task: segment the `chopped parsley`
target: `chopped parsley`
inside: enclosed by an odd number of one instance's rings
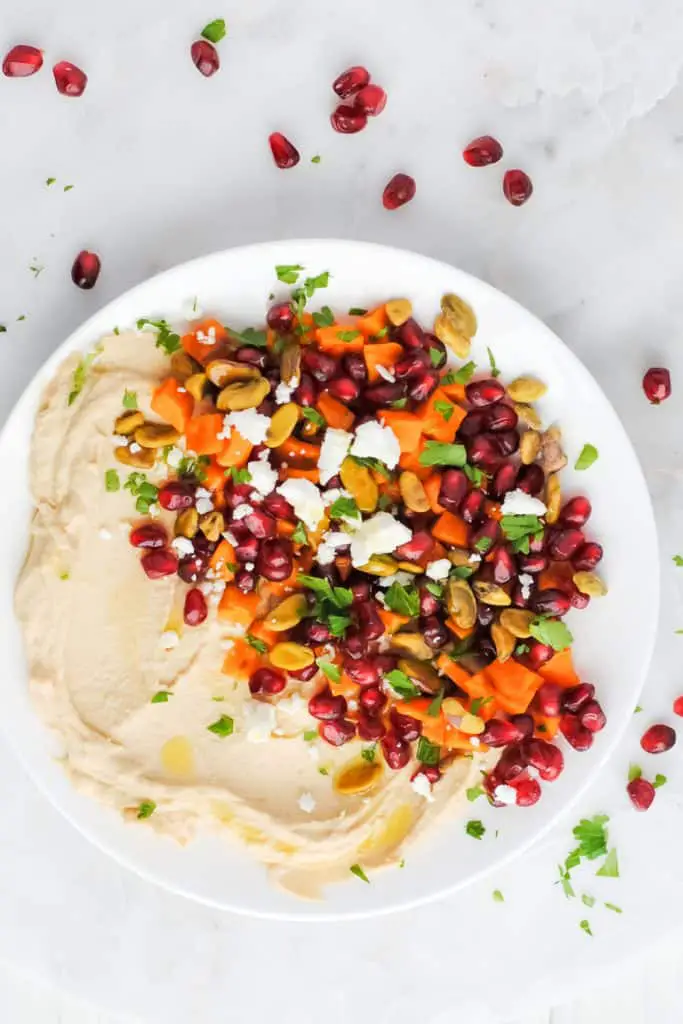
[[[140,318],[137,322],[137,329],[141,330],[146,326],[154,327],[157,331],[157,335],[155,343],[156,347],[160,348],[169,356],[180,350],[181,346],[180,338],[178,334],[174,332],[166,320],[162,319],[158,320],[154,320],[147,318]]]
[[[494,699],[492,695],[484,698],[475,698],[472,702],[470,708],[470,713],[473,715],[478,715],[481,708],[490,702]]]
[[[206,25],[202,31],[201,36],[213,43],[218,43],[226,36],[226,27],[225,20],[221,18],[214,20]]]
[[[492,899],[493,897],[494,902],[500,903],[504,902],[504,896],[500,890],[494,890],[492,894]]]
[[[125,389],[122,401],[123,407],[128,410],[137,410],[138,406],[138,401],[137,392]]]
[[[312,407],[302,407],[301,412],[304,417],[305,418],[319,427],[326,427],[326,422],[322,414]]]
[[[667,777],[661,774],[657,774],[654,779],[652,784],[655,789],[659,788],[667,783]]]
[[[317,729],[313,729],[304,731],[303,738],[306,742],[310,742],[315,740],[318,738],[319,734]]]
[[[120,478],[116,469],[110,469],[105,472],[105,488],[107,492],[115,492],[120,490],[121,486]]]
[[[485,796],[485,792],[484,788],[480,785],[476,785],[466,789],[466,797],[469,802],[473,802],[480,797]]]
[[[332,326],[335,321],[334,315],[329,306],[323,306],[320,312],[315,312],[312,314],[313,320],[317,327],[323,327]]]
[[[642,770],[639,765],[631,764],[629,768],[628,777],[628,782],[632,782],[642,777]]]
[[[252,478],[250,471],[245,467],[240,468],[233,466],[225,471],[225,476],[230,476],[235,484],[242,484],[249,483]]]
[[[353,601],[353,594],[350,589],[342,587],[334,587],[325,579],[321,577],[317,577],[299,573],[298,582],[305,587],[311,590],[321,598],[328,601],[337,608],[342,609],[351,605]]]
[[[583,919],[579,924],[580,928],[590,936],[593,937],[593,933],[591,929],[590,925],[587,919]]]
[[[321,161],[321,156],[316,154],[316,155],[312,156],[310,162],[314,164],[319,164]]]
[[[482,553],[486,553],[490,549],[493,544],[492,538],[485,536],[481,536],[476,542],[474,546],[476,551]]]
[[[171,691],[164,690],[160,690],[152,696],[151,701],[152,704],[168,702],[169,697],[173,695]]]
[[[267,334],[265,330],[257,330],[251,327],[247,327],[243,331],[239,332],[231,328],[227,328],[228,334],[233,338],[243,344],[259,348],[266,348],[267,340]]]
[[[591,444],[585,444],[582,449],[575,463],[574,469],[579,471],[588,469],[593,465],[598,458],[599,453],[596,447]]]
[[[328,776],[329,774],[329,770],[328,768],[324,766],[320,766],[318,769],[318,773],[324,776]]]
[[[467,835],[480,841],[487,830],[480,820],[471,820],[466,823],[465,830]]]
[[[366,457],[350,456],[351,459],[358,464],[375,471],[387,479],[391,479],[392,475],[385,463],[376,458]]]
[[[609,902],[604,903],[605,908],[619,914],[623,913],[623,909],[614,904]]]
[[[444,588],[442,584],[432,581],[428,581],[430,582],[425,583],[425,589],[431,594],[438,599],[442,597]]]
[[[57,179],[53,177],[48,177],[46,180],[46,186],[50,186],[54,184],[54,182],[55,184]]]
[[[530,623],[529,630],[532,636],[541,643],[545,644],[551,647],[556,651],[560,651],[564,650],[572,644],[573,637],[567,626],[562,621],[556,620],[539,618]]]
[[[529,553],[530,537],[543,538],[543,525],[537,515],[505,515],[501,518],[500,525],[506,538],[511,541],[512,548],[516,552]]]
[[[232,734],[234,730],[234,720],[229,716],[225,715],[221,715],[218,720],[207,727],[208,730],[220,737],[226,737]]]
[[[414,586],[410,586],[406,587],[396,581],[385,591],[385,606],[395,613],[413,618],[419,614],[419,594],[417,590]]]
[[[149,800],[143,801],[139,804],[137,812],[137,818],[141,820],[151,817],[155,810],[157,805],[154,801]]]
[[[0,333],[6,333],[7,331],[6,325],[2,324],[0,324]]]
[[[617,855],[616,851],[613,847],[609,851],[601,867],[595,874],[602,877],[619,877],[619,872]]]
[[[683,567],[683,556],[677,554],[677,555],[673,556],[673,560],[674,564],[678,567]]]
[[[341,671],[339,667],[332,663],[320,658],[316,662],[318,667],[329,680],[336,683],[340,682],[341,676]]]
[[[438,717],[441,712],[442,705],[445,695],[445,688],[442,688],[430,703],[427,709],[427,714],[431,717]]]
[[[298,281],[299,275],[305,268],[301,265],[276,265],[275,270],[278,280],[286,284],[294,284]]]
[[[129,475],[123,487],[131,492],[132,496],[136,498],[136,510],[142,515],[148,514],[151,505],[156,502],[158,495],[158,488],[154,485],[148,482],[144,473],[134,472]]]
[[[70,407],[82,391],[85,385],[87,373],[94,362],[102,352],[102,346],[98,345],[90,352],[83,356],[73,373],[72,382],[72,388],[68,396],[67,403]]]
[[[575,898],[575,892],[571,884],[569,869],[565,868],[561,865],[558,865],[559,879],[563,889],[564,894],[566,898]]]
[[[483,482],[486,478],[486,474],[479,468],[466,463],[462,468],[468,478],[476,487],[480,487]]]
[[[268,645],[261,639],[256,637],[249,633],[246,633],[245,639],[248,644],[259,653],[264,654],[268,652]]]
[[[344,635],[345,631],[352,623],[352,619],[348,616],[344,615],[330,614],[327,620],[327,624],[332,635],[336,637],[340,637]]]
[[[428,349],[431,363],[434,368],[438,368],[444,360],[444,353],[438,348],[433,346]]]
[[[590,908],[594,906],[596,901],[594,897],[593,897],[588,894],[582,894],[581,899],[583,904]]]
[[[580,863],[582,859],[593,860],[608,854],[608,832],[605,827],[610,818],[606,815],[597,815],[590,819],[581,819],[577,826],[573,828],[573,834],[579,845],[568,855],[565,861],[565,871],[570,871]],[[616,863],[616,853],[614,858]]]
[[[29,265],[29,270],[35,275],[33,276],[37,278],[40,274],[45,269],[43,265],[40,265],[35,261]]]
[[[450,370],[442,379],[442,384],[450,385],[455,384],[465,384],[469,382],[477,368],[473,361],[469,361],[456,371]]]
[[[468,459],[464,445],[453,443],[446,443],[432,440],[426,442],[423,450],[419,456],[419,464],[426,466],[441,465],[463,467]]]
[[[462,579],[466,579],[473,575],[474,571],[475,571],[473,566],[456,566],[452,571],[452,576],[456,578]]]
[[[438,765],[441,757],[441,751],[440,746],[432,743],[423,736],[419,736],[416,755],[418,760],[422,763],[429,766],[434,766]]]
[[[436,401],[434,404],[434,409],[439,412],[443,419],[447,422],[451,419],[455,409],[454,405],[452,403],[444,401]]]
[[[75,185],[71,184],[68,184],[63,187],[63,192],[67,192],[73,189]]]
[[[398,399],[390,404],[391,409],[399,410],[404,409],[407,405],[408,400],[406,396],[402,398]]]
[[[421,695],[421,691],[417,686],[409,677],[406,673],[399,669],[395,669],[387,673],[384,677],[390,685],[393,690],[402,698],[408,700],[413,699]]]
[[[528,653],[530,649],[529,645],[525,643],[519,643],[515,648],[515,654],[519,656]]]
[[[376,743],[371,746],[363,748],[361,752],[361,756],[366,762],[371,763],[375,762],[376,754]]]
[[[369,879],[363,869],[359,864],[355,864],[350,867],[350,872],[357,877],[363,881],[369,884]]]
[[[337,332],[337,336],[340,341],[347,343],[354,341],[357,338],[361,336],[361,331],[353,329],[355,330],[343,330]]]
[[[356,502],[352,497],[348,497],[341,496],[334,501],[329,510],[329,515],[331,519],[339,519],[345,517],[356,518],[360,518],[360,512]]]
[[[501,372],[496,363],[494,355],[491,349],[487,347],[487,352],[489,360],[491,375],[495,378],[499,377]]]
[[[357,307],[351,307],[348,312],[350,316],[362,317],[368,314],[368,310],[363,308]]]
[[[308,544],[308,539],[304,525],[300,520],[292,534],[292,539],[295,543],[303,545]]]

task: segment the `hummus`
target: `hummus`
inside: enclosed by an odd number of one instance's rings
[[[131,526],[139,519],[130,490],[107,491],[106,470],[117,470],[122,486],[131,470],[114,461],[112,423],[120,413],[124,391],[135,391],[144,416],[154,419],[149,406],[152,389],[168,371],[168,359],[148,332],[105,337],[76,397],[68,404],[80,356],[69,357],[45,391],[32,442],[31,478],[36,507],[27,559],[17,587],[16,606],[25,637],[32,695],[39,714],[61,741],[64,767],[77,787],[123,813],[133,827],[152,827],[181,842],[210,831],[238,836],[270,869],[280,885],[303,896],[317,897],[326,882],[347,876],[353,863],[371,867],[398,861],[406,839],[414,839],[445,810],[463,799],[464,789],[479,779],[479,758],[457,760],[432,794],[416,792],[410,781],[414,765],[394,773],[378,758],[376,783],[367,792],[341,794],[334,784],[340,770],[351,762],[363,764],[358,740],[337,749],[303,734],[316,728],[305,705],[319,684],[291,680],[285,692],[267,704],[251,697],[246,682],[237,683],[221,672],[230,631],[210,612],[207,622],[197,629],[183,626],[182,605],[187,586],[175,576],[150,581],[141,570],[139,552],[128,543]],[[219,735],[208,728],[224,714],[235,720],[232,735]],[[138,822],[138,808],[146,802],[157,806],[147,819]],[[164,464],[146,475],[157,484],[165,478]],[[172,536],[173,515],[160,509],[160,518]],[[151,702],[161,690],[170,695]]]

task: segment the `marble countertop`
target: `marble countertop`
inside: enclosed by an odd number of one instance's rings
[[[152,273],[206,252],[257,240],[304,236],[360,238],[415,249],[451,262],[504,290],[546,321],[584,361],[617,408],[642,461],[655,504],[664,569],[659,643],[642,704],[644,712],[580,810],[609,812],[622,863],[619,881],[585,878],[586,891],[624,907],[623,915],[592,911],[593,941],[577,925],[587,913],[554,887],[557,863],[570,848],[570,822],[518,865],[446,902],[385,921],[314,927],[257,923],[200,907],[151,887],[90,847],[36,792],[8,751],[0,745],[0,797],[4,811],[0,864],[0,961],[43,984],[61,987],[109,1012],[165,1021],[223,1019],[226,1006],[236,1018],[302,1020],[348,1021],[359,1005],[377,1020],[444,1022],[457,1010],[476,1010],[481,1020],[501,1020],[565,1000],[597,977],[622,977],[647,942],[663,941],[682,917],[677,850],[683,837],[683,772],[677,747],[657,765],[670,779],[647,816],[631,812],[624,791],[626,770],[644,723],[667,715],[679,688],[683,573],[670,560],[682,548],[683,466],[676,388],[682,376],[683,151],[680,0],[605,2],[469,0],[462,3],[348,0],[344,5],[266,0],[197,10],[179,2],[119,0],[115,5],[27,0],[4,11],[0,48],[27,41],[45,49],[46,68],[28,81],[0,80],[0,196],[0,325],[0,409],[4,417],[43,359],[91,312]],[[365,63],[390,95],[385,113],[357,136],[339,136],[330,129],[331,79],[353,62]],[[223,15],[228,23],[220,74],[204,80],[189,61],[189,45],[207,21]],[[482,133],[496,134],[506,150],[501,165],[474,171],[459,156],[465,142]],[[643,371],[652,364],[670,366],[675,396],[658,410],[647,405],[639,385]],[[85,68],[90,82],[81,100],[57,96],[49,66],[64,58]],[[411,204],[391,214],[381,206],[382,188],[397,170],[415,176],[418,194]],[[501,197],[503,168],[523,167],[535,182],[532,200],[517,210]],[[71,284],[70,263],[81,248],[101,255],[102,275],[91,293]],[[276,129],[291,137],[303,154],[300,166],[284,173],[273,166],[266,136]],[[633,539],[634,600],[638,600],[638,565],[655,556]],[[505,904],[493,904],[491,889],[504,890]]]

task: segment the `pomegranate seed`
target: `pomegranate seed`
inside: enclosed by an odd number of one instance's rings
[[[514,206],[521,206],[529,199],[533,191],[533,186],[531,180],[524,171],[517,169],[505,171],[503,182],[503,191],[506,199]]]
[[[537,770],[544,781],[553,781],[560,775],[564,768],[564,758],[561,750],[553,744],[541,739],[530,739],[525,742],[523,749],[529,765]]]
[[[509,431],[515,429],[518,423],[518,416],[513,407],[502,402],[498,402],[486,407],[484,414],[484,423],[487,430],[494,432]]]
[[[535,555],[520,555],[518,558],[518,564],[521,572],[532,575],[537,575],[544,571],[547,566],[548,559],[543,555],[533,554]]]
[[[560,513],[560,522],[564,526],[580,528],[585,524],[590,517],[592,510],[591,502],[583,496],[579,496],[572,499],[565,504]]]
[[[358,384],[363,384],[367,383],[368,376],[367,371],[367,366],[363,357],[357,353],[348,353],[343,358],[342,362],[348,376]]]
[[[418,739],[422,732],[422,723],[408,715],[401,714],[395,708],[391,708],[390,713],[391,724],[397,735],[405,741],[410,742]]]
[[[409,175],[402,173],[398,173],[391,178],[384,190],[382,199],[385,209],[390,210],[394,210],[406,204],[414,198],[416,191],[416,184],[414,179]]]
[[[298,387],[294,393],[293,397],[297,404],[309,407],[315,405],[317,398],[317,388],[312,378],[308,374],[302,373]]]
[[[360,686],[371,686],[378,683],[380,676],[379,670],[373,660],[367,657],[356,659],[345,659],[343,667],[345,671],[352,681]]]
[[[337,372],[338,367],[338,363],[333,357],[310,346],[304,348],[302,360],[305,368],[315,379],[321,383],[325,383],[331,380]]]
[[[250,346],[242,346],[236,350],[234,356],[235,360],[260,369],[264,369],[266,364],[266,356],[264,350]]]
[[[385,632],[385,626],[380,616],[377,603],[374,600],[367,603],[359,605],[356,611],[358,617],[360,633],[367,642],[379,639]]]
[[[341,645],[342,650],[352,658],[359,658],[366,652],[367,644],[357,627],[352,626],[347,629],[345,637]]]
[[[537,692],[537,699],[538,707],[542,715],[549,717],[556,717],[560,716],[561,706],[562,691],[559,685],[551,682],[544,682]]]
[[[159,579],[176,573],[178,566],[178,560],[175,554],[167,549],[158,549],[154,550],[149,550],[141,557],[141,565],[146,575],[151,579]]]
[[[676,733],[674,729],[669,726],[661,724],[651,726],[641,737],[641,747],[647,752],[653,754],[657,754],[668,751],[676,744]]]
[[[367,115],[361,110],[348,105],[342,104],[333,113],[330,118],[333,129],[339,133],[348,134],[354,134],[364,129],[367,123]]]
[[[461,438],[470,439],[481,433],[484,429],[485,422],[483,409],[469,411],[458,428],[458,434]]]
[[[360,388],[358,383],[349,377],[339,377],[330,381],[327,387],[328,392],[335,398],[344,404],[348,404],[356,400],[360,393]]]
[[[581,593],[575,585],[571,583],[571,589],[567,587],[570,598],[571,607],[578,610],[582,610],[587,607],[591,600],[589,595]]]
[[[251,513],[244,517],[244,523],[247,528],[254,537],[260,540],[274,536],[276,529],[276,520],[264,510],[256,507]]]
[[[386,733],[386,727],[381,719],[361,711],[358,720],[358,734],[361,739],[366,741],[375,742],[381,739]]]
[[[177,572],[180,579],[189,584],[193,584],[202,580],[205,576],[209,567],[209,558],[207,555],[195,553],[194,555],[186,556],[179,560]]]
[[[184,621],[188,626],[198,626],[206,620],[208,614],[208,610],[206,600],[201,590],[194,588],[188,591],[185,598],[183,615]]]
[[[398,381],[394,383],[387,382],[366,389],[364,393],[364,398],[375,405],[382,406],[388,406],[405,397],[406,389],[405,383]]]
[[[384,110],[387,100],[387,94],[381,87],[375,84],[367,84],[355,95],[354,105],[364,113],[369,116],[377,116]]]
[[[347,703],[345,698],[340,695],[333,695],[329,687],[327,687],[309,699],[308,708],[310,715],[318,720],[329,721],[343,718],[347,710]]]
[[[518,742],[507,746],[495,767],[494,772],[498,784],[502,783],[507,784],[519,776],[527,768],[527,760],[522,746]]]
[[[191,58],[194,64],[201,74],[206,77],[210,77],[218,71],[220,66],[220,62],[218,52],[213,44],[207,40],[202,39],[194,42],[191,47]]]
[[[520,726],[511,721],[500,719],[492,719],[486,724],[486,728],[480,737],[481,741],[492,748],[497,748],[520,742],[524,737],[524,733]]]
[[[638,811],[646,811],[650,807],[654,800],[656,791],[652,783],[642,778],[635,778],[627,784],[627,791],[633,805]]]
[[[590,731],[594,733],[602,730],[606,724],[606,717],[600,704],[596,701],[592,700],[583,705],[579,713],[579,719],[582,725]]]
[[[533,778],[522,780],[515,785],[516,795],[516,805],[522,807],[527,807],[532,806],[537,803],[541,796],[541,788],[539,782]]]
[[[254,592],[256,585],[256,578],[253,572],[243,569],[239,569],[235,575],[235,585],[239,591],[245,594]]]
[[[71,97],[77,97],[81,96],[86,87],[88,79],[86,74],[78,67],[67,61],[61,61],[54,65],[53,69],[53,74],[58,92],[63,95]]]
[[[419,776],[423,776],[433,785],[441,779],[441,771],[437,766],[431,765],[421,764],[419,769],[415,771],[411,778],[411,782]]]
[[[22,44],[12,47],[3,60],[2,68],[3,74],[7,77],[28,77],[39,71],[43,63],[43,56],[40,50],[32,46]]]
[[[514,558],[506,548],[499,547],[495,551],[492,558],[491,563],[493,570],[493,579],[496,584],[503,585],[509,582],[516,574],[516,567]]]
[[[438,616],[433,615],[423,619],[420,626],[420,630],[427,645],[434,650],[439,650],[447,644],[452,637],[444,622]]]
[[[518,467],[512,463],[506,463],[498,469],[493,480],[492,487],[492,492],[495,497],[501,499],[510,491],[515,489],[518,472]]]
[[[235,546],[235,557],[237,562],[241,564],[253,563],[258,558],[259,550],[259,541],[254,535],[243,538],[239,544]]]
[[[290,504],[283,496],[273,492],[264,498],[263,507],[273,516],[277,519],[294,519],[294,512],[293,508]]]
[[[283,691],[286,686],[286,678],[283,673],[273,668],[265,667],[255,671],[251,676],[249,682],[249,689],[252,694],[257,694],[274,695]]]
[[[491,606],[481,603],[477,607],[477,618],[480,625],[486,627],[491,625],[495,618],[495,609]]]
[[[548,645],[543,644],[538,641],[534,641],[529,644],[530,648],[527,657],[530,667],[536,670],[549,661],[554,655],[554,649]]]
[[[382,738],[381,743],[383,753],[388,766],[393,770],[399,770],[405,766],[410,760],[411,752],[409,743],[395,732],[390,731]]]
[[[593,542],[587,542],[576,551],[572,559],[573,566],[578,571],[592,571],[599,563],[603,556],[603,549],[600,544]]]
[[[335,93],[342,99],[347,98],[366,86],[370,81],[370,75],[366,68],[362,66],[352,66],[336,78],[332,86]]]
[[[533,495],[537,495],[542,489],[544,485],[544,474],[540,465],[536,464],[530,464],[520,468],[515,487],[527,493]]]
[[[570,714],[563,714],[560,719],[560,730],[569,744],[577,751],[583,752],[589,749],[593,743],[593,733],[582,725],[577,716]]]
[[[99,255],[83,249],[77,256],[72,266],[71,272],[71,276],[73,283],[83,290],[88,290],[93,288],[98,279],[101,267]]]
[[[493,469],[501,462],[501,454],[500,449],[496,441],[496,435],[479,434],[471,439],[468,450],[470,462],[483,466],[486,469]]]
[[[568,612],[571,605],[569,597],[562,591],[555,589],[547,589],[534,594],[533,599],[533,610],[539,614],[547,615],[555,617],[562,617]]]
[[[397,668],[398,659],[397,655],[383,654],[374,655],[374,659],[378,667],[381,674],[385,675]]]
[[[491,136],[484,136],[473,139],[463,150],[463,157],[466,163],[474,167],[480,167],[490,165],[496,163],[502,158],[503,152],[502,146],[496,139]]]
[[[650,368],[645,374],[643,378],[642,385],[646,396],[651,403],[657,405],[669,397],[671,393],[671,382],[669,369],[663,368]]]
[[[273,538],[264,541],[260,547],[256,567],[258,574],[273,582],[280,582],[291,576],[293,569],[293,557],[291,543],[285,539]]]
[[[585,541],[582,531],[577,529],[558,530],[553,534],[548,543],[547,549],[551,558],[558,561],[564,561],[568,560],[581,548]]]
[[[505,396],[505,388],[496,380],[491,378],[470,383],[465,387],[466,397],[470,404],[476,407],[482,407],[491,405],[500,401]]]
[[[361,691],[358,699],[361,708],[369,715],[377,715],[382,709],[386,703],[387,698],[383,691],[377,686],[367,686]]]
[[[319,726],[319,734],[321,738],[331,745],[336,746],[340,746],[351,740],[355,736],[356,728],[353,722],[346,719],[340,719],[338,720],[321,722]]]
[[[468,490],[468,479],[466,475],[462,470],[456,469],[447,469],[442,474],[438,499],[439,504],[449,511],[455,513],[459,511],[462,502]]]
[[[482,516],[485,497],[484,492],[480,490],[472,490],[465,498],[462,503],[460,509],[460,515],[463,520],[470,525],[476,523]]]
[[[420,403],[425,401],[432,395],[439,385],[440,381],[440,375],[437,369],[432,369],[416,373],[413,377],[408,379],[407,391],[408,397],[414,401]]]
[[[416,562],[427,556],[434,546],[434,542],[432,536],[425,531],[417,531],[410,540],[396,548],[395,555],[399,560],[403,560]]]
[[[282,134],[278,132],[273,132],[269,137],[269,143],[274,161],[277,167],[281,169],[288,169],[297,165],[300,160],[300,155],[298,151],[290,141]]]
[[[424,618],[437,614],[441,608],[439,599],[423,586],[419,588],[419,606],[420,616]]]
[[[291,306],[289,302],[283,302],[274,305],[269,309],[266,318],[267,325],[273,330],[279,333],[285,334],[292,331],[294,323],[294,314]]]
[[[474,531],[470,534],[470,547],[476,551],[480,551],[484,554],[491,549],[498,539],[500,528],[498,523],[494,520],[487,520]],[[490,542],[487,547],[482,543],[486,540]]]
[[[490,435],[494,440],[498,447],[500,454],[504,456],[510,455],[517,451],[519,444],[519,433],[515,430],[501,430],[500,432]]]
[[[421,327],[413,318],[410,318],[402,324],[397,333],[399,341],[407,348],[411,350],[421,350],[425,343],[425,335]],[[426,361],[424,366],[428,365]]]
[[[158,524],[144,524],[132,530],[129,536],[130,544],[137,548],[148,548],[153,549],[165,547],[167,540],[167,534],[165,528]]]
[[[673,704],[673,710],[676,715],[683,717],[683,697],[677,697]]]
[[[566,690],[562,693],[562,706],[564,710],[572,713],[576,713],[594,697],[595,689],[593,685],[588,683],[582,683],[574,687]]]

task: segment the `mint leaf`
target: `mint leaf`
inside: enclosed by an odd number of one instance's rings
[[[338,683],[341,678],[341,672],[340,668],[332,663],[328,662],[320,658],[316,662],[319,668],[328,679],[333,682]]]
[[[542,619],[537,619],[531,623],[529,629],[532,636],[541,643],[551,646],[556,651],[560,651],[564,650],[572,644],[573,637],[567,626],[562,622],[558,620]]]
[[[675,555],[674,557],[673,555],[673,561],[675,565],[679,567],[683,567],[683,556],[679,555]]]
[[[471,820],[466,823],[465,830],[467,835],[478,840],[481,840],[486,831],[485,827],[480,820]]]
[[[342,496],[335,500],[329,510],[329,515],[331,519],[338,519],[343,517],[358,518],[361,516],[355,499]]]
[[[485,792],[484,788],[480,785],[476,785],[466,789],[466,797],[469,802],[473,802],[482,796],[485,796]]]
[[[580,471],[590,468],[598,458],[599,454],[597,448],[590,444],[585,444],[575,463],[574,469]]]
[[[590,936],[593,937],[593,934],[588,920],[584,919],[579,924],[580,928]]]
[[[303,265],[277,265],[275,268],[276,275],[278,280],[286,284],[295,284],[297,281],[300,273],[304,270]]]
[[[418,741],[416,757],[422,763],[429,766],[435,766],[439,764],[441,753],[440,747],[432,743],[423,736],[420,736]]]
[[[137,392],[125,389],[122,402],[124,408],[128,410],[137,410],[138,406]]]
[[[463,467],[467,460],[467,454],[464,445],[452,443],[445,443],[431,440],[426,442],[425,446],[419,457],[419,464],[426,466],[441,465]]]
[[[652,784],[655,789],[659,788],[667,783],[667,777],[661,774],[657,774],[654,779]]]
[[[495,379],[500,375],[500,371],[496,363],[496,361],[491,349],[487,347],[487,352],[490,364],[491,374]]]
[[[308,544],[308,539],[304,525],[300,520],[292,534],[292,539],[295,543],[303,545]]]
[[[641,778],[642,774],[642,769],[637,765],[633,764],[629,766],[628,778],[628,782]]]
[[[267,334],[265,330],[257,330],[248,326],[243,331],[239,332],[231,328],[225,328],[228,332],[229,336],[241,342],[242,344],[260,348],[266,347],[267,341]]]
[[[264,654],[268,652],[268,645],[261,639],[256,637],[249,633],[246,633],[245,639],[248,644],[259,653]]]
[[[308,742],[316,740],[319,736],[318,729],[305,730],[303,734],[303,739]]]
[[[443,419],[447,422],[451,419],[455,408],[452,403],[444,401],[436,401],[434,404],[434,409],[439,412]]]
[[[207,24],[201,32],[201,36],[213,43],[218,43],[226,36],[226,28],[225,19],[219,18]]]
[[[443,360],[445,361],[444,357],[444,353],[438,348],[433,346],[428,350],[432,367],[436,368],[440,366]]]
[[[383,677],[388,681],[392,689],[402,698],[408,700],[413,699],[421,695],[421,691],[414,682],[410,679],[406,673],[398,669],[394,669]]]
[[[500,903],[504,902],[504,896],[500,890],[494,890],[492,894],[493,901]]]
[[[335,321],[334,315],[329,306],[323,306],[319,313],[314,312],[312,315],[313,316],[313,320],[317,327],[321,327],[332,326]]]
[[[234,730],[234,721],[230,716],[222,715],[218,720],[207,727],[208,730],[220,737],[226,737],[232,734]]]
[[[153,814],[157,806],[154,801],[149,800],[147,801],[143,801],[138,805],[137,818],[141,820],[148,818]]]
[[[373,746],[365,747],[361,752],[361,757],[369,763],[374,763],[376,756],[376,744],[371,745]]]
[[[348,343],[352,341],[361,336],[361,331],[353,329],[355,330],[346,330],[338,331],[337,334],[338,339],[343,342]]]
[[[388,589],[385,593],[385,606],[397,614],[404,615],[414,618],[419,614],[419,595],[417,590],[414,586],[406,587],[395,581]]]
[[[161,690],[154,694],[150,701],[152,704],[168,702],[169,697],[173,695],[171,691]]]
[[[363,308],[357,307],[351,307],[348,312],[350,316],[362,317],[368,314],[368,310]]]
[[[120,490],[121,486],[119,475],[116,469],[110,469],[105,472],[105,488],[107,492],[115,492]]]
[[[317,426],[321,428],[326,426],[326,422],[322,414],[312,407],[301,407],[301,412],[304,418],[315,424]]]

